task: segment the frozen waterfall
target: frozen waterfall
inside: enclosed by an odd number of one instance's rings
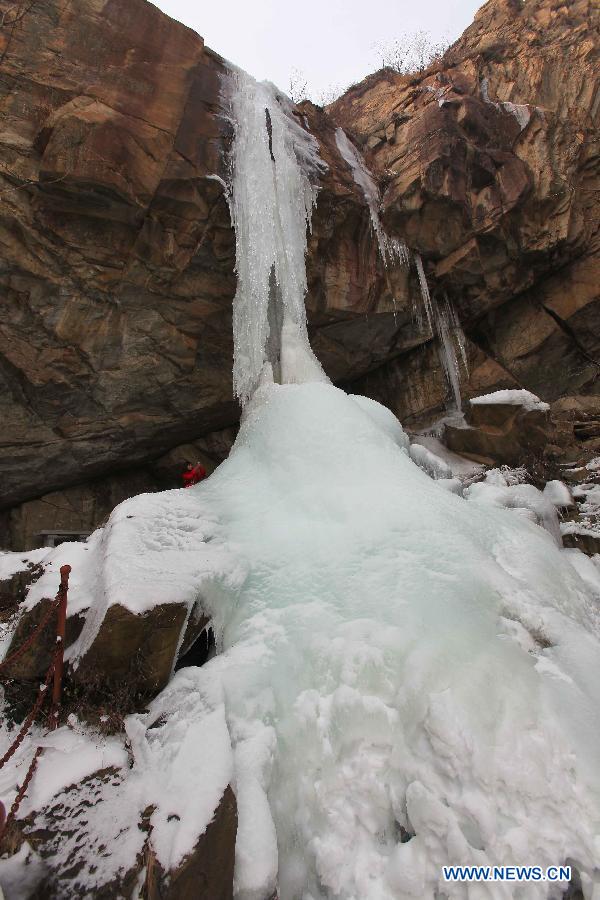
[[[231,97],[232,119],[235,133],[231,161],[230,207],[236,235],[236,268],[238,283],[233,312],[234,344],[233,389],[240,400],[245,403],[260,383],[274,378],[281,383],[328,380],[309,345],[304,301],[307,288],[305,264],[307,233],[317,193],[316,181],[325,164],[320,160],[316,140],[295,118],[290,100],[270,84],[257,82],[239,69],[233,74],[235,87]]]

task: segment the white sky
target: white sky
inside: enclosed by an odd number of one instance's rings
[[[454,41],[471,22],[483,0],[425,0],[409,3],[404,0],[293,0],[232,0],[204,2],[196,0],[155,0],[157,6],[169,15],[189,26],[203,36],[207,45],[260,80],[269,79],[288,94],[292,69],[298,69],[308,82],[310,95],[318,102],[322,93],[337,88],[338,92],[381,66],[381,61],[374,44],[391,42],[403,34],[426,30],[434,41]]]

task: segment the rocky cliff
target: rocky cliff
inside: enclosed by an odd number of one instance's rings
[[[422,254],[433,289],[451,297],[472,345],[472,387],[525,386],[550,401],[569,394],[597,394],[600,329],[598,298],[598,181],[599,167],[598,122],[600,95],[597,76],[600,14],[597,5],[583,0],[567,3],[550,0],[493,0],[481,8],[473,24],[438,64],[416,78],[387,71],[377,73],[333,103],[329,114],[353,133],[365,152],[368,163],[384,184],[383,218],[389,228]],[[438,399],[440,390],[424,403],[422,393],[399,396],[400,381],[430,381],[431,357],[421,348],[362,383],[364,388],[378,391],[403,416],[422,412],[423,406]]]
[[[3,312],[0,329],[2,545],[34,544],[34,530],[90,529],[125,495],[174,483],[181,460],[199,456],[215,465],[226,453],[239,412],[231,391],[231,303],[235,291],[234,240],[224,188],[232,126],[228,117],[228,67],[198,36],[142,0],[53,0],[32,7],[11,26],[0,29],[0,280]],[[313,347],[332,378],[383,400],[408,423],[443,410],[449,393],[431,333],[413,322],[411,310],[418,293],[416,272],[399,266],[386,269],[379,258],[364,197],[336,146],[335,129],[341,125],[363,152],[383,191],[382,215],[387,231],[421,254],[433,293],[451,298],[469,339],[470,376],[462,372],[465,396],[499,387],[522,386],[548,400],[597,392],[599,320],[594,268],[598,252],[597,182],[598,164],[597,9],[582,0],[563,5],[554,0],[490,1],[440,63],[415,77],[378,72],[324,110],[306,103],[296,112],[316,137],[326,164],[309,243],[307,301]],[[0,3],[10,24],[10,4]]]

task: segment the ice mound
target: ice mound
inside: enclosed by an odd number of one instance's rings
[[[326,384],[272,385],[261,387],[250,402],[232,455],[205,484],[194,489],[199,508],[215,522],[213,550],[235,554],[248,576],[234,591],[218,576],[205,580],[200,590],[215,620],[221,655],[204,667],[205,678],[221,677],[232,744],[239,815],[237,890],[241,898],[264,897],[277,885],[281,899],[433,897],[441,886],[442,864],[559,864],[570,858],[587,877],[597,860],[600,803],[598,770],[600,669],[598,597],[545,530],[505,509],[467,501],[440,487],[410,460],[399,431],[372,407]],[[549,885],[529,885],[528,898],[552,896]],[[467,886],[455,886],[454,896],[467,896]]]

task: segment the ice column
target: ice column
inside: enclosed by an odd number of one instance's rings
[[[273,371],[282,382],[328,380],[309,345],[304,300],[307,288],[305,262],[307,234],[318,189],[315,184],[325,164],[319,159],[317,142],[294,117],[291,102],[271,84],[258,82],[238,69],[233,75],[234,87],[231,98],[232,116],[235,133],[231,159],[230,207],[236,235],[236,266],[238,285],[233,307],[234,354],[233,380],[235,393],[242,403],[250,397],[261,380],[273,378]]]

